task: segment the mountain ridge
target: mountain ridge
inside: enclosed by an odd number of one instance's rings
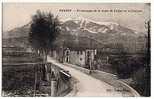
[[[65,41],[69,47],[73,46],[77,46],[79,45],[85,47],[87,46],[88,48],[91,46],[90,43],[92,39],[94,42],[93,46],[97,48],[101,48],[105,46],[103,45],[111,45],[122,44],[128,51],[133,52],[131,51],[136,51],[137,49],[141,50],[145,50],[146,46],[146,40],[145,35],[144,33],[140,33],[136,31],[130,29],[120,25],[121,24],[113,23],[109,22],[107,26],[103,23],[97,24],[99,23],[89,20],[86,19],[76,20],[71,19],[64,22],[61,22],[61,32],[56,42],[57,45],[60,45],[62,41]],[[25,25],[11,30],[9,31],[4,35],[4,32],[3,35],[3,40],[4,39],[14,38],[18,38],[27,37],[28,39],[29,33],[31,23],[29,23]],[[8,36],[6,37],[4,37],[4,36]],[[105,23],[106,24],[107,24],[107,22]],[[112,24],[113,26],[110,25]],[[100,42],[102,43],[99,43]],[[116,49],[116,46],[115,47]]]

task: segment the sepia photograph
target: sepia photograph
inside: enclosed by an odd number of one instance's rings
[[[150,97],[151,95],[151,28],[151,3],[50,3],[21,3],[10,2],[8,3],[2,3],[2,70],[2,81],[1,96],[4,97]]]

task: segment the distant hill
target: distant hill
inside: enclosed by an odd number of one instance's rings
[[[24,37],[28,37],[29,36],[29,32],[30,24],[32,23],[29,23],[23,26],[19,27],[18,27],[6,32],[3,32],[3,37],[4,39],[9,38],[13,38]]]

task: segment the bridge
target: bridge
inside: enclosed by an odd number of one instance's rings
[[[65,70],[69,71],[69,72],[73,78],[74,78],[76,82],[74,86],[73,91],[66,96],[119,96],[117,97],[122,96],[129,96],[133,97],[136,96],[140,96],[136,91],[129,86],[122,83],[118,83],[120,85],[119,87],[115,86],[112,84],[108,82],[104,81],[101,80],[94,77],[90,75],[89,74],[88,70],[84,70],[80,68],[76,68],[79,66],[75,66],[70,64],[62,64],[50,57],[48,57],[48,62],[50,62],[61,68],[63,68]],[[114,82],[116,85],[117,83]],[[101,76],[106,76],[104,75],[103,75]]]

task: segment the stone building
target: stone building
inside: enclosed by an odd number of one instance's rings
[[[65,62],[73,64],[84,67],[90,69],[92,69],[92,66],[94,62],[95,57],[97,53],[97,50],[95,49],[74,49],[66,48],[64,51],[64,62]]]
[[[95,58],[95,57],[97,53],[97,50],[96,49],[76,48],[77,49],[71,48],[64,48],[62,49],[52,50],[50,54],[51,56],[60,62],[63,62],[72,64],[86,68],[90,69],[90,67],[91,69],[94,62]]]

